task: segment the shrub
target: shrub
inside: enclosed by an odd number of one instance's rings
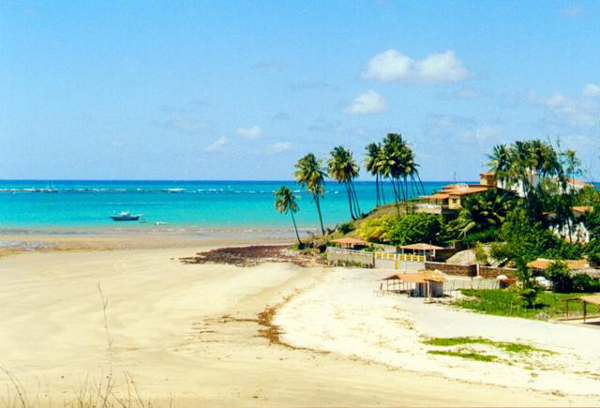
[[[442,224],[439,216],[431,214],[418,213],[407,215],[399,219],[390,232],[389,237],[390,243],[394,245],[404,245],[422,242],[431,243],[438,242],[438,235],[442,230]]]
[[[366,220],[361,223],[356,231],[358,236],[365,240],[372,242],[383,242],[389,240],[389,233],[393,226],[395,221],[395,218],[391,216],[384,216],[380,218],[374,218]]]
[[[546,278],[553,282],[553,291],[560,293],[569,293],[573,291],[573,278],[570,271],[565,263],[561,261],[557,261],[551,263],[546,271]]]
[[[493,253],[494,258],[499,259],[508,259],[515,261],[518,259],[522,259],[527,262],[541,257],[555,259],[579,259],[583,254],[584,247],[582,245],[569,243],[558,237],[539,223],[532,222],[524,209],[514,209],[509,215],[501,230],[501,237],[505,240],[505,244],[495,246]]]
[[[580,292],[584,293],[589,292],[595,292],[600,291],[600,279],[592,277],[586,274],[581,273],[573,275],[573,292]]]
[[[595,264],[600,264],[600,239],[593,239],[586,245],[585,252],[587,255],[589,261]]]
[[[475,246],[475,257],[478,263],[483,265],[487,265],[489,264],[488,255],[483,244],[481,242],[477,242]]]
[[[339,225],[337,228],[338,231],[344,234],[346,234],[356,229],[353,223],[349,222]]]

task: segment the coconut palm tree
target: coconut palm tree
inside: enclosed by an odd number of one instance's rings
[[[510,180],[511,156],[510,150],[505,144],[501,144],[493,147],[493,154],[487,155],[490,160],[488,164],[491,168],[495,175],[496,180],[501,183],[505,184],[505,188],[510,186],[512,184],[512,180]]]
[[[405,154],[405,150],[406,144],[400,134],[389,133],[384,139],[379,164],[382,176],[389,179],[392,185],[398,214],[400,213],[399,206],[399,201],[405,198],[404,190],[402,185],[399,181],[405,172],[404,168]]]
[[[336,146],[331,152],[331,157],[328,162],[329,168],[329,176],[340,183],[344,183],[347,191],[350,211],[352,219],[355,220],[359,218],[361,214],[360,208],[353,181],[359,174],[359,166],[353,158],[352,153],[341,146]]]
[[[321,160],[316,158],[316,156],[312,153],[310,153],[300,159],[295,166],[296,170],[294,174],[297,181],[311,194],[316,206],[319,218],[321,231],[324,236],[325,232],[322,218],[322,214],[320,204],[320,198],[324,197],[325,190],[324,187],[326,173],[323,168]]]
[[[289,212],[291,215],[296,235],[300,246],[303,244],[299,236],[294,214],[299,211],[299,206],[296,201],[296,198],[291,190],[285,186],[281,186],[274,194],[276,198],[275,203],[275,207],[278,212],[282,214],[286,214]]]
[[[382,203],[382,195],[380,192],[380,168],[379,163],[381,151],[381,144],[377,143],[370,143],[366,148],[365,168],[370,174],[375,176],[376,184],[376,206],[379,207]]]
[[[489,230],[490,229],[498,229],[504,221],[508,213],[515,203],[514,196],[510,193],[500,190],[492,189],[483,193],[469,196],[465,201],[457,218],[450,224],[452,229],[459,232],[459,236],[463,237],[470,233]]]

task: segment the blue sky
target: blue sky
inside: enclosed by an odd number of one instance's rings
[[[399,132],[414,146],[424,180],[470,179],[476,179],[492,146],[522,138],[560,137],[563,147],[576,149],[594,180],[600,176],[600,2],[534,1],[329,1],[142,1],[112,2],[88,1],[0,2],[0,178],[138,179],[291,179],[295,160],[310,151],[324,158],[339,143],[353,150],[362,163],[364,146],[390,132]]]

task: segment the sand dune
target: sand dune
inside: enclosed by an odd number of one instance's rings
[[[257,321],[258,314],[296,294],[289,306],[301,317],[296,324],[284,305],[280,319],[285,319],[283,340],[292,342],[297,334],[314,334],[305,317],[311,315],[316,327],[324,321],[319,318],[321,311],[301,302],[331,280],[328,272],[321,268],[302,268],[289,264],[265,264],[252,268],[212,265],[183,265],[177,258],[192,255],[195,249],[185,248],[123,250],[119,251],[30,253],[0,259],[0,277],[3,289],[0,293],[0,330],[1,365],[20,380],[30,399],[44,406],[49,399],[56,405],[72,400],[88,377],[95,382],[112,372],[116,394],[127,394],[126,373],[134,378],[141,397],[157,406],[258,405],[460,405],[594,405],[594,397],[561,396],[521,389],[517,390],[443,378],[439,373],[417,373],[341,351],[324,352],[299,349],[271,343],[259,333],[266,328]],[[108,330],[112,345],[108,347],[98,282],[108,302],[106,309]],[[10,381],[4,375],[0,379],[0,390],[11,389]],[[371,298],[355,300],[368,310]],[[364,327],[365,335],[373,328]]]

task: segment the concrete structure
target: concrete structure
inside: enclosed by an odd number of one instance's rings
[[[486,191],[493,187],[485,185],[450,184],[445,186],[439,191],[432,195],[421,197],[422,199],[427,200],[425,203],[419,203],[415,205],[415,209],[417,212],[437,214],[445,214],[455,212],[461,209],[466,197],[473,194],[478,194]]]

